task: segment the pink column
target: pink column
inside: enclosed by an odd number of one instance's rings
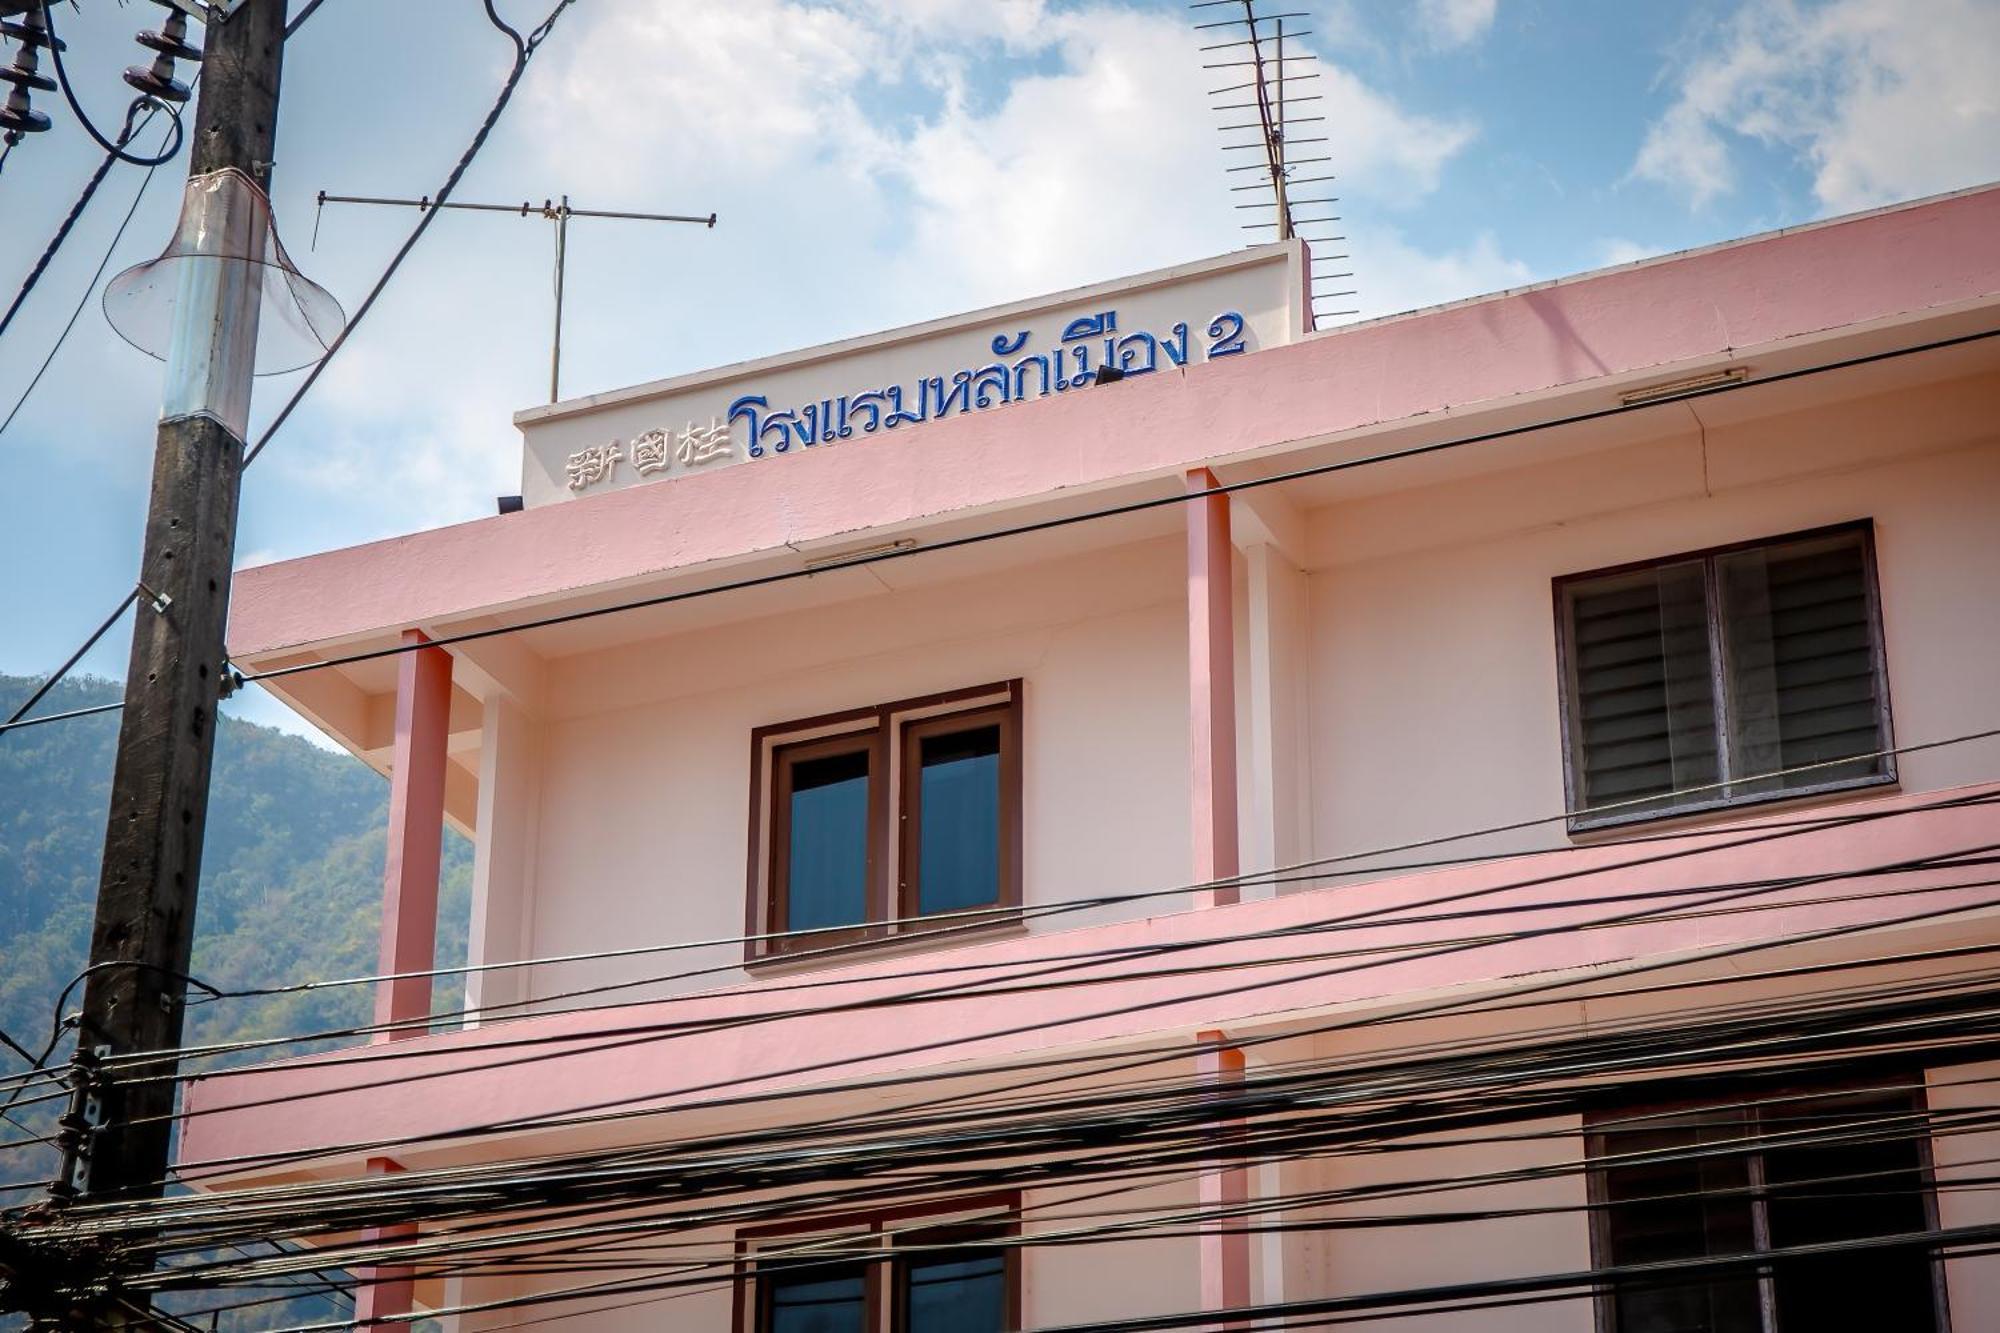
[[[1190,720],[1191,757],[1190,788],[1194,880],[1230,879],[1239,873],[1237,801],[1232,550],[1228,496],[1213,494],[1187,503]],[[1232,885],[1197,893],[1197,907],[1237,902],[1240,891]],[[1204,467],[1189,471],[1185,482],[1192,493],[1216,487],[1215,475]]]
[[[1247,1228],[1251,1219],[1237,1212],[1226,1217],[1206,1219],[1199,1224],[1199,1254],[1201,1309],[1218,1310],[1243,1307],[1250,1303],[1250,1255]],[[1239,1160],[1218,1156],[1205,1162],[1199,1178],[1199,1203],[1203,1211],[1239,1208],[1249,1200],[1249,1168]],[[1241,1049],[1225,1045],[1226,1034],[1214,1029],[1196,1034],[1203,1048],[1196,1060],[1198,1080],[1223,1092],[1232,1091],[1241,1084],[1246,1061]],[[1218,1145],[1241,1139],[1241,1121],[1220,1122],[1212,1133]],[[1236,1330],[1249,1328],[1246,1322],[1232,1321],[1209,1326],[1218,1329]]]
[[[414,1270],[403,1266],[357,1267],[356,1276],[359,1280],[354,1292],[354,1319],[357,1326],[408,1315],[414,1310]],[[362,1237],[364,1244],[374,1244],[414,1237],[418,1229],[412,1224],[398,1224],[394,1226],[365,1228]],[[392,1159],[370,1158],[366,1166],[370,1175],[385,1175],[402,1171],[403,1167]]]
[[[451,656],[441,648],[425,647],[399,655],[379,968],[385,974],[424,971],[434,966],[451,686]],[[411,977],[377,984],[375,1023],[381,1024],[419,1018],[430,1013],[431,978]],[[377,1042],[421,1035],[422,1028],[414,1026],[376,1035]],[[404,644],[426,644],[430,641],[418,630],[406,630]]]

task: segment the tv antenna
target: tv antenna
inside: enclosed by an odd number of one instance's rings
[[[568,195],[536,205],[525,201],[517,205],[450,201],[434,202],[427,196],[417,199],[335,195],[319,191],[312,246],[316,248],[320,217],[326,204],[349,204],[414,207],[421,211],[436,208],[510,214],[525,218],[533,216],[554,223],[554,302],[550,378],[550,402],[559,401],[564,297],[568,225],[571,218],[588,218],[697,224],[714,229],[718,215],[679,215],[572,207]]]
[[[1356,289],[1326,290],[1321,285],[1353,279],[1353,271],[1326,272],[1320,266],[1350,263],[1350,254],[1331,251],[1348,237],[1335,233],[1342,217],[1327,210],[1339,202],[1338,196],[1297,197],[1295,187],[1324,185],[1337,179],[1333,173],[1294,175],[1297,169],[1319,170],[1332,161],[1329,154],[1296,156],[1294,150],[1328,143],[1328,136],[1292,137],[1293,126],[1324,125],[1324,114],[1294,114],[1293,108],[1324,100],[1321,93],[1297,91],[1297,86],[1320,79],[1319,73],[1293,67],[1311,67],[1318,57],[1286,44],[1312,33],[1295,22],[1310,17],[1306,12],[1261,13],[1258,0],[1194,0],[1189,7],[1210,21],[1196,22],[1195,31],[1232,38],[1199,48],[1204,53],[1226,53],[1203,65],[1204,70],[1236,71],[1222,87],[1209,90],[1215,110],[1230,113],[1255,111],[1255,119],[1227,117],[1221,132],[1248,134],[1245,142],[1223,144],[1224,153],[1254,153],[1254,161],[1225,168],[1230,174],[1253,173],[1248,183],[1230,187],[1232,193],[1269,194],[1235,206],[1239,211],[1270,210],[1270,219],[1244,223],[1243,230],[1273,230],[1277,239],[1301,238],[1307,242],[1310,267],[1308,322],[1360,313],[1357,309],[1327,309],[1356,295]],[[1228,17],[1210,18],[1198,11],[1221,10]]]

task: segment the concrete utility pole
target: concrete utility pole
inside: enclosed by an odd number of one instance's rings
[[[110,1057],[179,1047],[225,653],[224,634],[263,276],[261,265],[230,260],[185,259],[166,367],[167,391],[157,438],[140,582],[166,606],[157,613],[142,602],[134,624],[79,1046]],[[285,0],[247,0],[224,20],[209,22],[190,158],[191,181],[235,168],[269,191],[285,25]],[[143,1068],[150,1081],[102,1084],[102,1120],[72,1185],[84,1200],[158,1196],[167,1171],[176,1083],[157,1077],[177,1069],[172,1063]]]

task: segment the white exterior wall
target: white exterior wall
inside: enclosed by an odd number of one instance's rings
[[[1583,1154],[1580,1119],[1570,1116],[1510,1123],[1482,1132],[1489,1137],[1518,1136],[1514,1142],[1452,1144],[1449,1136],[1435,1136],[1433,1149],[1335,1157],[1320,1164],[1320,1188],[1344,1189],[1501,1172],[1559,1168],[1546,1179],[1376,1199],[1327,1211],[1328,1216],[1388,1217],[1456,1210],[1553,1210],[1545,1213],[1460,1223],[1333,1230],[1320,1236],[1320,1285],[1294,1287],[1292,1297],[1356,1295],[1587,1269],[1591,1266],[1586,1176],[1559,1169],[1579,1165]],[[1595,1321],[1591,1301],[1583,1299],[1452,1314],[1414,1314],[1371,1321],[1368,1327],[1393,1333],[1589,1333]]]
[[[759,726],[1018,677],[1023,679],[1024,898],[1031,905],[1183,883],[1187,879],[1186,657],[1181,544],[1165,539],[948,586],[875,596],[842,605],[681,635],[654,645],[563,660],[551,696],[575,701],[574,715],[546,722],[529,956],[538,957],[663,941],[733,938],[744,930],[751,730]],[[704,967],[730,970],[678,983],[676,989],[706,988],[736,980],[740,946],[532,970],[531,995]],[[1051,929],[1105,918],[1081,912],[1052,919]]]
[[[1931,1146],[1933,1167],[1939,1188],[1936,1197],[1937,1222],[1944,1228],[2000,1225],[2000,1196],[1989,1183],[2000,1160],[2000,1131],[1989,1127],[1968,1131],[1947,1126],[1933,1135]],[[1954,1333],[2000,1328],[2000,1252],[1947,1260],[1946,1283]],[[2000,1061],[1941,1067],[1928,1070],[1927,1102],[1934,1116],[1989,1122],[2000,1084]]]
[[[1558,813],[1564,802],[1551,579],[1559,575],[1866,517],[1874,519],[1895,738],[1904,745],[2000,726],[2000,707],[1972,663],[2000,660],[2000,603],[1986,586],[2000,562],[2000,445],[1979,417],[1993,381],[1964,381],[1708,431],[1686,433],[1508,471],[1326,505],[1306,512],[1310,564],[1288,633],[1308,640],[1301,654],[1259,652],[1253,638],[1249,580],[1238,577],[1239,766],[1246,867],[1345,853]],[[744,925],[750,732],[758,726],[1016,677],[1024,678],[1024,890],[1030,905],[1177,885],[1187,881],[1185,555],[1177,534],[964,580],[918,586],[551,661],[537,806],[522,944],[530,957],[739,935]],[[1294,726],[1308,749],[1303,773],[1266,780],[1252,705],[1260,664],[1303,662]],[[726,948],[533,971],[530,994],[736,963],[741,950]],[[1912,792],[1974,782],[1991,772],[1995,742],[1903,756],[1901,785]],[[1565,843],[1560,821],[1452,850],[1533,850]],[[1263,802],[1304,810],[1295,833],[1274,838]],[[708,987],[738,979],[734,970],[690,979],[675,988]],[[1047,920],[1047,930],[1104,918],[1081,912]],[[1126,910],[1173,911],[1178,898]]]
[[[1699,433],[1312,511],[1310,702],[1314,852],[1332,855],[1557,814],[1565,805],[1552,578],[1862,518],[1874,519],[1894,736],[1904,745],[2000,726],[1989,664],[2000,660],[2000,604],[1991,582],[2000,565],[2000,440],[1984,413],[2000,386],[1975,380],[1707,432],[1706,469]],[[2000,742],[1905,756],[1898,762],[1903,790],[1935,789],[1991,778]],[[1486,842],[1453,843],[1459,850],[1533,850],[1565,845],[1561,822]]]

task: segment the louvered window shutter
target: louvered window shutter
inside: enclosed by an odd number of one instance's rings
[[[1857,533],[1739,552],[1717,558],[1725,650],[1729,663],[1731,749],[1733,773],[1752,775],[1813,765],[1881,750],[1881,703],[1864,551]],[[1813,786],[1880,773],[1881,759],[1869,758],[1749,784],[1748,792]]]
[[[1594,807],[1631,801],[1715,782],[1718,777],[1715,713],[1703,566],[1698,560],[1569,585],[1570,640],[1574,657],[1574,740],[1581,761],[1583,805]]]
[[[1625,817],[1885,777],[1885,702],[1865,532],[1853,530],[1668,561],[1645,569],[1565,580],[1561,585],[1572,797],[1577,808]]]

